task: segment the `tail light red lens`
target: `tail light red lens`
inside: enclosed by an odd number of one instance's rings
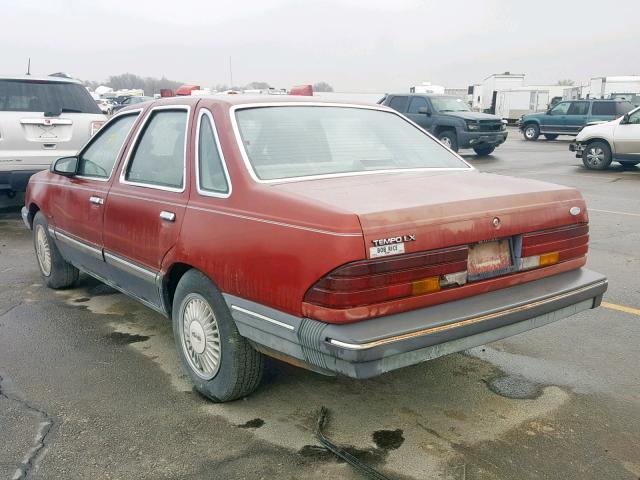
[[[522,249],[521,258],[547,254],[551,252],[557,252],[558,256],[557,261],[560,262],[586,255],[588,250],[589,231],[588,224],[578,224],[578,225],[543,231],[524,234],[522,237]]]
[[[338,268],[317,282],[305,295],[305,302],[332,308],[348,308],[433,292],[456,284],[447,279],[457,277],[449,275],[466,271],[468,248],[464,246],[390,257],[383,259],[354,262]]]

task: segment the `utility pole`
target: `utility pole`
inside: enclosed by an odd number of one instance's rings
[[[232,64],[232,60],[230,55],[229,57],[229,65],[230,83],[229,88],[232,89],[233,87],[233,83]]]
[[[30,57],[28,57],[28,66],[27,70],[26,75],[30,75]]]

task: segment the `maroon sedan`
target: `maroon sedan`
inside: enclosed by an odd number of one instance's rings
[[[58,159],[50,170],[31,177],[22,218],[33,231],[38,266],[49,288],[71,287],[82,270],[172,319],[177,347],[185,367],[198,390],[215,401],[229,401],[249,394],[260,382],[264,353],[324,374],[365,378],[513,335],[598,306],[608,284],[604,276],[585,269],[588,240],[588,219],[584,201],[577,190],[547,183],[480,173],[407,118],[385,107],[321,102],[313,98],[232,97],[216,98],[172,98],[122,110],[75,156]]]

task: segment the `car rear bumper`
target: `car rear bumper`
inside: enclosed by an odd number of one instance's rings
[[[536,328],[598,306],[607,287],[607,279],[600,274],[583,268],[511,287],[435,306],[355,323],[338,325],[300,318],[229,295],[224,295],[239,331],[265,353],[325,374],[333,375],[338,374],[356,378],[370,378],[390,371],[491,342]]]
[[[458,131],[458,146],[461,148],[468,148],[492,146],[497,146],[505,142],[508,135],[508,131],[484,132],[471,132],[464,130]]]
[[[586,145],[584,145],[578,142],[573,142],[569,144],[569,149],[571,152],[575,152],[576,159],[577,158],[581,158],[586,147]]]
[[[20,170],[4,172],[0,171],[0,191],[8,190],[18,192],[24,192],[31,176],[43,169],[38,170]]]

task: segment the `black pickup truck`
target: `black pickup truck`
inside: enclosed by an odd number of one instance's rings
[[[497,146],[503,143],[507,137],[506,124],[498,116],[471,111],[466,103],[457,97],[432,94],[388,94],[377,103],[393,108],[401,113],[435,136],[444,144],[456,152],[460,148],[471,148],[480,156],[491,154]]]

